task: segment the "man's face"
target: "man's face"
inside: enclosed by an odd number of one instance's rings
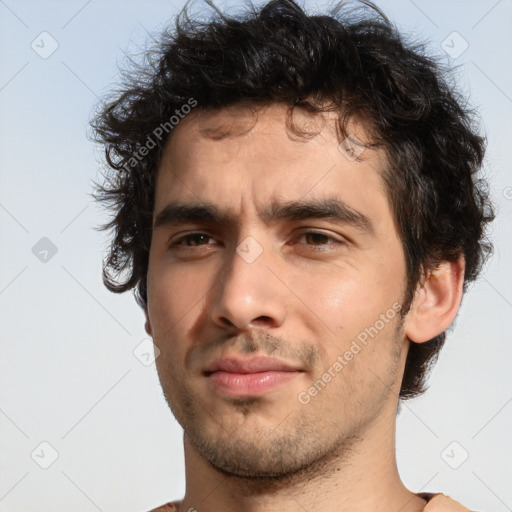
[[[398,311],[405,291],[405,260],[379,171],[384,165],[383,152],[365,150],[360,161],[352,161],[339,149],[332,117],[325,117],[325,126],[319,134],[306,140],[288,136],[285,107],[271,106],[259,112],[257,122],[249,131],[253,117],[240,108],[187,118],[175,129],[165,151],[157,178],[153,233],[148,274],[148,327],[160,352],[157,362],[159,377],[171,409],[196,450],[218,470],[241,476],[286,476],[340,452],[346,451],[372,429],[383,429],[395,415],[407,346],[400,328]],[[241,376],[238,380],[227,372],[208,373],[211,363],[227,356],[244,360],[261,355],[275,358],[297,371],[267,372],[264,378]],[[194,215],[178,215],[169,206],[192,206],[214,209],[225,218],[221,222],[197,208]],[[337,205],[340,216],[325,216],[325,205]],[[220,127],[230,129],[236,124],[236,133],[214,138]],[[362,140],[365,134],[354,127],[356,135]]]

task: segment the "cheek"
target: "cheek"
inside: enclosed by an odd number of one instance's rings
[[[380,319],[381,315],[388,313],[388,317],[393,318],[396,312],[397,304],[401,305],[405,277],[401,258],[399,254],[395,256],[382,252],[380,256],[376,256],[376,261],[372,262],[366,266],[349,285],[347,292],[348,298],[348,306],[360,329],[370,328]]]
[[[351,331],[359,326],[367,324],[370,320],[374,320],[375,312],[379,310],[385,299],[382,295],[382,289],[377,292],[379,284],[375,282],[375,278],[359,270],[347,269],[331,271],[327,273],[317,273],[309,279],[296,280],[294,287],[300,297],[304,297],[304,305],[312,312],[317,314],[331,331],[335,333]]]
[[[348,351],[353,351],[347,356],[351,359],[344,374],[350,374],[353,379],[360,378],[359,372],[354,372],[360,364],[387,365],[388,354],[391,354],[394,336],[392,330],[397,318],[396,308],[400,297],[396,279],[388,273],[376,270],[343,268],[324,273],[317,273],[314,278],[297,280],[294,289],[299,297],[304,297],[299,316],[306,327],[324,341],[320,344],[322,365],[323,369],[328,368],[341,356]],[[338,379],[338,384],[342,383],[343,379]],[[347,358],[343,358],[344,365]]]
[[[192,272],[177,265],[150,265],[148,275],[148,311],[156,344],[160,343],[176,335],[189,321],[196,307],[200,306],[200,300],[208,292],[209,280],[199,272]]]

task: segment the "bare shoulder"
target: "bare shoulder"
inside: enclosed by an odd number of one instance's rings
[[[470,510],[454,500],[447,496],[443,494],[437,494],[429,501],[424,509],[424,512],[471,512]]]

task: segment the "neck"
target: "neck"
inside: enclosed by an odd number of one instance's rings
[[[272,511],[289,512],[303,509],[309,512],[352,512],[356,507],[359,512],[386,512],[393,509],[402,512],[418,512],[424,509],[425,501],[406,489],[400,479],[396,465],[395,442],[396,408],[382,415],[355,440],[348,449],[340,446],[337,451],[305,468],[301,472],[278,479],[251,479],[226,474],[213,467],[199,452],[185,434],[186,493],[179,512],[194,510],[205,512],[230,512],[237,509],[246,512],[268,512]]]

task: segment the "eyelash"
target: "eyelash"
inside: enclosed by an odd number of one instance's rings
[[[325,249],[326,246],[344,245],[347,243],[343,240],[339,240],[323,232],[314,230],[309,230],[301,232],[298,238],[308,235],[319,235],[328,239],[336,243],[325,243],[317,245],[306,244],[310,247],[315,251],[321,252],[322,251],[331,250],[329,249]],[[183,236],[172,242],[169,246],[170,249],[178,248],[188,250],[196,248],[206,244],[202,244],[194,246],[185,246],[179,245],[184,241],[189,240],[194,237],[205,236],[209,238],[214,238],[207,233],[201,232],[195,232],[193,233],[189,233]]]

